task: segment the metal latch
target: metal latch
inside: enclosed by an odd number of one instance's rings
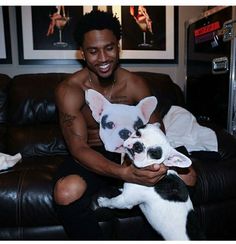
[[[229,41],[233,38],[235,34],[234,25],[236,22],[236,20],[230,20],[228,21],[223,24],[223,29],[222,27],[223,33],[223,40],[224,42]]]
[[[229,65],[228,58],[226,57],[219,57],[221,58],[216,58],[212,60],[212,73],[215,74],[221,74],[226,73],[229,69]]]
[[[224,42],[229,41],[234,37],[236,32],[234,28],[235,28],[235,26],[236,20],[231,20],[224,22],[222,29],[221,29],[216,32],[217,36],[223,36],[223,40]]]

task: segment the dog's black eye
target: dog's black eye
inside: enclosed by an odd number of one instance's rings
[[[101,124],[103,129],[107,129],[105,128],[110,129],[114,128],[115,125],[114,124],[112,121],[108,122],[107,121],[108,115],[104,115],[101,120]]]
[[[137,122],[136,120],[133,127],[135,131],[136,130],[137,130],[144,125],[142,120],[138,117]]]
[[[110,129],[114,128],[114,123],[113,122],[109,122],[107,123],[106,124],[106,128]]]
[[[135,134],[137,137],[141,137],[141,134],[139,130],[137,130]]]

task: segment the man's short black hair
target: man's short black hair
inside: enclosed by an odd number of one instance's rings
[[[114,14],[110,12],[106,12],[98,10],[92,10],[91,12],[87,13],[79,19],[75,33],[75,39],[79,47],[81,47],[83,43],[84,39],[84,34],[90,31],[95,30],[100,30],[107,29],[111,30],[116,37],[118,41],[120,40],[121,36],[121,26],[119,21],[117,17],[113,15]]]

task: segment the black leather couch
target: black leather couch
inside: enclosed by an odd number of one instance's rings
[[[68,239],[53,208],[52,201],[52,178],[56,169],[62,161],[62,156],[68,153],[58,126],[57,113],[54,101],[54,92],[55,86],[70,74],[58,73],[49,73],[45,74],[33,74],[19,75],[12,78],[0,74],[0,151],[11,155],[20,152],[24,159],[12,168],[0,172],[0,239],[16,240],[15,239],[47,240]],[[198,179],[193,199],[194,205],[208,240],[229,240],[236,239],[236,139],[224,130],[214,126],[218,138],[219,148],[219,157],[201,152],[191,156],[195,168],[198,173]],[[107,239],[139,240],[144,239],[161,239],[148,224],[137,207],[130,210],[114,210],[98,208],[95,200],[90,204],[98,218]],[[171,81],[169,75],[143,72],[138,73],[146,78],[154,94],[158,97],[160,111],[163,117],[173,103],[184,107],[184,98],[181,89]],[[115,189],[106,189],[107,194],[116,194]]]

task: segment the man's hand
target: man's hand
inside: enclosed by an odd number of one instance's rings
[[[137,168],[132,164],[128,166],[124,164],[125,172],[123,179],[124,181],[133,183],[140,184],[148,186],[152,186],[154,185],[161,179],[165,176],[168,169],[164,164],[154,164],[147,166],[143,168]]]

